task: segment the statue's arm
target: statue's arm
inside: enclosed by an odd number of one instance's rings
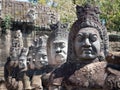
[[[118,65],[111,64],[113,65],[109,65],[106,70],[107,72],[107,76],[105,82],[105,87],[108,88],[110,89],[108,90],[114,90],[112,89],[119,90],[120,88],[120,66]]]

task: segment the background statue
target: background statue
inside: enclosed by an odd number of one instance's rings
[[[17,76],[16,80],[18,81],[18,85],[17,89],[19,90],[23,89],[27,90],[25,89],[32,89],[32,87],[30,85],[30,79],[27,73],[28,69],[27,62],[27,57],[29,49],[24,47],[23,47],[19,56],[19,64],[18,65],[19,69],[19,73],[17,73]]]
[[[41,68],[47,65],[48,65],[47,52],[46,48],[47,49],[46,45],[48,37],[47,35],[42,35],[44,36],[41,36],[36,40],[38,44],[35,48],[36,48],[35,53],[35,58],[34,63],[35,67],[32,78],[31,83],[31,85],[37,89],[42,90],[43,89],[42,84],[41,78],[42,76],[42,69]]]
[[[51,29],[54,30],[50,35],[47,41],[47,51],[48,61],[48,65],[47,65],[42,68],[41,67],[42,74],[42,78],[43,88],[46,89],[48,88],[48,81],[50,73],[56,68],[62,64],[66,62],[67,56],[68,39],[68,24],[62,23],[58,22],[58,23],[51,26]]]
[[[51,65],[59,65],[65,62],[66,62],[67,55],[68,41],[68,24],[61,24],[59,21],[56,25],[52,25],[51,28],[53,30],[54,30],[51,34],[48,39],[47,46],[48,59],[48,63]]]
[[[35,63],[37,68],[39,68],[45,65],[48,65],[47,52],[47,43],[46,45],[48,37],[47,35],[42,35],[44,36],[40,36],[39,39],[39,45],[36,49],[35,59]],[[38,66],[39,67],[37,67],[37,66]]]
[[[32,44],[29,48],[29,51],[27,57],[28,74],[30,78],[31,85],[33,89],[39,89],[39,90],[43,88],[42,86],[41,75],[42,77],[41,71],[42,73],[41,69],[42,67],[48,65],[47,52],[46,48],[46,44],[48,36],[46,35],[42,35],[44,36],[40,36],[40,37],[35,39],[34,41],[33,39],[33,46]]]
[[[19,56],[21,52],[22,47],[23,49],[23,43],[22,34],[20,30],[16,30],[18,31],[15,31],[15,33],[13,37],[14,37],[12,41],[12,43],[10,49],[10,58],[9,56],[5,65],[5,67],[7,70],[9,74],[8,76],[11,76],[15,78],[15,74],[14,76],[17,65],[18,67],[19,59],[18,61],[19,57]]]
[[[104,90],[112,90],[119,89],[119,85],[118,85],[114,84],[117,83],[118,84],[119,80],[117,80],[120,76],[118,68],[120,68],[115,65],[109,65],[105,60],[106,57],[108,53],[108,48],[109,44],[108,39],[107,32],[105,28],[101,23],[99,17],[99,8],[95,7],[90,6],[92,5],[86,4],[83,6],[77,6],[76,8],[77,12],[77,16],[78,18],[74,23],[69,34],[68,49],[68,55],[67,62],[62,65],[58,68],[53,71],[50,77],[50,85],[49,90],[59,90],[93,90],[97,89]]]
[[[22,79],[23,75],[22,77],[21,72],[28,70],[27,69],[27,56],[26,58],[28,51],[28,49],[27,48],[23,48],[22,47],[21,52],[19,56],[18,54],[15,47],[10,48],[13,49],[11,51],[10,58],[9,56],[5,65],[5,71],[4,75],[5,73],[5,78],[7,85],[8,90],[17,90],[15,89],[19,90],[19,88],[23,88],[23,86],[18,83],[22,82]]]
[[[5,79],[7,83],[7,85],[11,86],[8,88],[10,89],[14,89],[17,85],[16,79],[17,75],[17,74],[19,71],[19,66],[18,68],[19,60],[19,56],[21,52],[21,50],[23,47],[23,43],[22,34],[20,30],[16,30],[18,31],[15,31],[15,33],[13,37],[10,49],[10,55],[7,59],[7,63],[6,61],[4,68],[4,73]]]
[[[26,47],[22,48],[19,58],[19,68],[25,70],[27,70],[27,60],[28,48],[24,48]]]
[[[4,80],[0,80],[0,90],[8,90],[7,87],[6,82]]]
[[[18,53],[15,53],[19,55],[21,51],[21,49],[22,49],[24,45],[23,46],[23,41],[22,32],[20,30],[16,30],[18,31],[15,31],[13,36],[12,43],[11,47],[12,47],[16,48],[17,52]]]
[[[30,22],[34,22],[38,16],[38,12],[36,11],[36,7],[34,7],[30,8],[27,12],[26,17],[26,19],[27,17]]]

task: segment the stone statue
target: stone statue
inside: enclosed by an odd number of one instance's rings
[[[30,45],[29,50],[27,57],[27,65],[28,69],[33,70],[35,69],[34,61],[35,61],[34,57],[34,53],[33,48],[35,47],[31,46]]]
[[[68,24],[64,23],[65,24],[58,22],[57,24],[51,25],[51,29],[54,30],[50,35],[47,41],[47,51],[48,61],[48,65],[45,66],[41,68],[42,73],[42,77],[40,78],[42,78],[43,88],[46,89],[48,88],[48,82],[50,73],[56,68],[62,64],[66,62],[67,56],[68,39]]]
[[[27,73],[28,70],[27,61],[28,50],[29,52],[28,48],[23,47],[21,51],[21,53],[19,57],[19,65],[18,65],[20,70],[19,71],[17,78],[19,82],[22,82],[23,86],[22,84],[23,87],[22,88],[26,90],[28,89],[32,89],[31,85],[30,84],[30,78]],[[20,87],[18,83],[18,89],[22,87],[21,86]]]
[[[27,69],[26,59],[27,60],[26,58],[28,50],[26,48],[22,48],[21,53],[19,56],[15,47],[11,47],[11,49],[10,58],[9,56],[5,65],[5,78],[7,85],[10,85],[8,86],[9,90],[16,89],[20,90],[19,89],[18,87],[22,87],[20,86],[22,85],[19,86],[20,78],[22,81],[21,77],[18,77],[22,74],[19,74]]]
[[[48,37],[47,35],[42,35],[44,36],[41,36],[38,38],[34,40],[33,39],[33,44],[29,47],[29,51],[27,56],[29,65],[30,67],[28,68],[33,69],[40,69],[42,66],[47,65],[48,65],[47,55],[46,44]],[[32,65],[33,63],[31,62],[34,62],[34,65]]]
[[[7,59],[7,61],[4,67],[5,74],[4,72],[5,79],[8,85],[10,86],[9,89],[15,89],[17,85],[17,80],[16,82],[17,74],[19,71],[19,66],[18,68],[19,64],[19,57],[21,50],[23,46],[22,34],[20,30],[15,31],[15,34],[13,36],[12,43],[10,49],[10,55]]]
[[[69,34],[68,49],[68,55],[67,62],[63,64],[59,67],[54,70],[50,76],[49,86],[49,90],[97,90],[116,90],[120,89],[119,85],[119,78],[120,76],[118,66],[114,65],[109,65],[105,60],[105,58],[108,53],[108,48],[109,44],[108,41],[108,37],[106,33],[107,32],[105,28],[101,23],[99,17],[99,8],[95,7],[90,6],[92,5],[86,4],[83,6],[76,6],[77,16],[78,19],[73,24]],[[117,86],[116,84],[117,82]]]
[[[7,85],[5,81],[4,80],[0,80],[0,90],[8,90],[7,87]]]
[[[27,70],[27,60],[28,48],[23,47],[20,54],[19,59],[19,68],[25,70]]]
[[[30,22],[34,22],[38,16],[38,12],[36,11],[36,7],[34,7],[30,8],[27,12],[26,17],[26,19],[27,17]]]
[[[67,24],[62,24],[59,22],[55,25],[51,25],[51,29],[54,30],[51,34],[48,39],[47,46],[48,63],[51,65],[59,65],[64,63],[65,62],[66,62],[67,55],[68,41],[68,24],[66,23]]]
[[[35,52],[36,50],[35,54],[34,67],[35,65],[34,69],[35,67],[33,74],[31,82],[32,87],[34,87],[36,89],[43,90],[41,77],[42,77],[41,71],[42,72],[41,68],[47,65],[48,65],[47,52],[46,48],[46,44],[48,37],[49,36],[44,35],[42,36],[41,36],[36,40],[37,42],[36,43],[36,47],[34,48],[36,48]]]
[[[32,88],[37,89],[43,90],[41,89],[43,88],[42,85],[41,76],[42,76],[41,72],[41,68],[44,66],[48,65],[47,55],[46,44],[48,36],[46,35],[42,35],[44,36],[40,36],[40,37],[35,39],[34,41],[33,39],[33,44],[32,44],[30,48],[29,46],[29,51],[27,57],[27,59],[28,73],[31,78],[32,76],[31,80],[31,84]]]
[[[39,45],[40,46],[36,47],[35,60],[36,68],[40,69],[42,66],[47,65],[48,65],[47,53],[47,49],[46,45],[48,37],[47,35],[42,35],[44,36],[40,36],[39,39]]]
[[[16,77],[16,73],[18,69],[18,58],[17,51],[15,47],[11,47],[10,50],[10,55],[7,59],[7,63],[6,61],[4,68],[4,73],[5,81],[6,81],[8,85],[10,85],[14,83],[13,87],[15,84],[15,82],[14,81]]]
[[[104,86],[108,89],[106,90],[119,90],[120,88],[120,63],[119,59],[120,61],[120,56],[116,54],[115,55],[111,53],[108,53],[110,54],[106,57],[106,61],[110,64],[107,65],[107,70],[105,71],[109,74],[108,75],[105,81],[106,86]]]
[[[20,38],[18,39],[22,38],[22,35],[21,30],[16,30],[14,36],[14,38]]]
[[[15,47],[17,51],[18,56],[19,55],[21,51],[21,49],[22,49],[24,45],[23,44],[23,39],[22,34],[20,30],[15,31],[15,34],[13,36],[12,43],[11,47]]]

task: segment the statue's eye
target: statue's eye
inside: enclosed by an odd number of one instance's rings
[[[65,42],[61,43],[61,48],[64,48],[65,47],[65,43],[63,43]]]
[[[90,38],[91,41],[94,42],[97,40],[97,35],[91,35]]]
[[[77,40],[78,42],[82,42],[84,38],[85,37],[81,34],[77,35]]]
[[[56,43],[54,44],[55,48],[59,48],[57,47],[61,48],[64,48],[65,47],[65,43],[63,42],[58,42],[60,43]]]
[[[47,55],[43,55],[43,57],[42,55],[43,59],[46,59]]]

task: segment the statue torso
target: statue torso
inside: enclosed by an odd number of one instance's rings
[[[98,89],[102,90],[100,89],[103,88],[105,79],[107,75],[105,72],[105,71],[107,64],[107,63],[103,61],[101,62],[97,62],[85,65],[84,64],[76,63],[71,63],[65,64],[60,68],[54,71],[53,75],[54,77],[53,84],[64,84],[63,87],[64,85],[67,89],[68,90],[79,90],[81,88],[92,88],[92,90],[94,89]]]

